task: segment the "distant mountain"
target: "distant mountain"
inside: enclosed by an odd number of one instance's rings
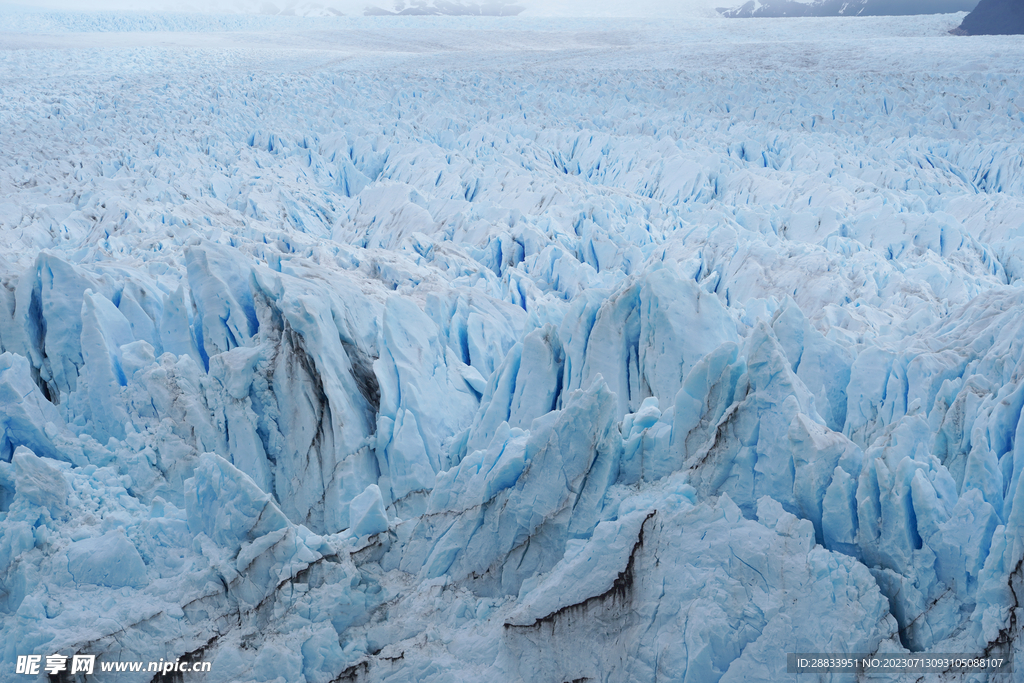
[[[1024,0],[981,0],[973,11],[965,18],[960,27],[951,32],[960,35],[999,35],[1024,34]]]
[[[394,4],[394,12],[375,6],[370,6],[363,13],[368,16],[413,15],[429,16],[434,15],[459,16],[516,16],[526,8],[520,6],[504,2],[466,3],[446,0],[434,0],[430,1],[418,0],[408,3],[400,0]]]
[[[978,0],[750,0],[743,5],[732,8],[719,8],[719,13],[726,17],[738,18],[761,17],[832,16],[884,16],[952,13],[972,10],[978,4]],[[1004,5],[1019,4],[1023,0],[996,0]]]
[[[361,12],[369,16],[415,15],[480,16],[514,16],[522,12],[525,8],[503,0],[493,0],[481,2],[464,2],[457,0],[395,0],[390,9],[372,5],[359,6],[358,0],[323,0],[319,2],[308,0],[232,0],[227,0],[219,5],[221,9],[233,8],[238,11],[253,11],[266,15],[313,17],[328,17]]]
[[[262,2],[259,8],[259,13],[266,15],[298,16],[309,17],[320,17],[343,16],[343,12],[335,7],[316,2],[297,2],[293,0],[286,2]]]

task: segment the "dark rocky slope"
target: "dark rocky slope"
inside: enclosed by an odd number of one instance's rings
[[[960,35],[997,35],[1024,34],[1024,0],[981,0],[973,11],[965,18],[960,27],[952,32]]]

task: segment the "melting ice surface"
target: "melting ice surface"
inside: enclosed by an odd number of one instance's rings
[[[219,681],[780,681],[788,652],[1019,652],[1024,518],[1024,47],[1018,38],[958,39],[945,34],[961,17],[652,23],[345,20],[290,24],[292,32],[191,33],[208,18],[43,14],[10,19],[29,33],[0,35],[0,628],[4,681],[19,654],[97,654],[99,662],[201,658]],[[96,680],[141,680],[97,670]]]

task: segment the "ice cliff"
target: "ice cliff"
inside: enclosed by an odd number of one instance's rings
[[[753,17],[770,18],[810,16],[889,16],[931,14],[944,14],[973,11],[979,0],[750,0],[737,7],[723,7],[718,10],[724,17],[735,18],[749,18]]]
[[[774,681],[784,677],[785,652],[1020,652],[1019,612],[1024,554],[1024,96],[1018,75],[937,73],[822,70],[798,61],[788,71],[637,70],[633,51],[619,65],[533,64],[541,48],[523,50],[524,64],[496,71],[458,60],[400,71],[304,65],[305,52],[139,48],[0,51],[0,284],[0,639],[5,681],[18,654],[94,654],[101,661],[210,660],[214,681]],[[96,673],[96,680],[140,680],[137,674]]]

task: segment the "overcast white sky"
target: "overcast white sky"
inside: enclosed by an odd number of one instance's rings
[[[320,5],[333,7],[349,15],[361,15],[365,6],[374,5],[390,8],[395,0],[0,0],[0,6],[17,6],[51,9],[68,9],[91,10],[102,9],[133,10],[166,10],[216,12],[259,12],[263,4],[268,2],[282,8],[292,5]],[[740,5],[742,0],[510,0],[527,8],[526,14],[533,16],[645,16],[656,17],[679,16],[714,16],[714,7]],[[469,2],[489,0],[463,0]]]

